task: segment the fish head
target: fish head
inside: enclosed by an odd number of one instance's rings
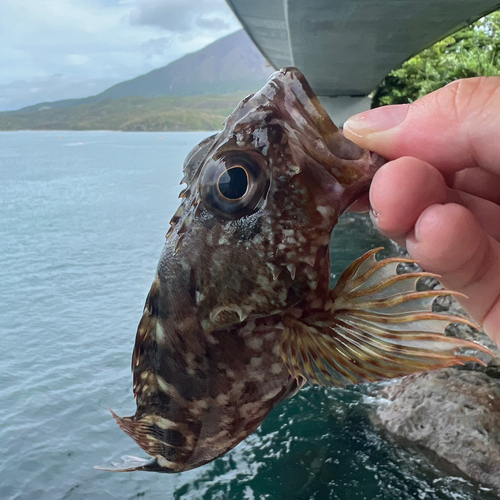
[[[196,313],[205,331],[231,326],[248,318],[266,316],[281,312],[302,299],[313,289],[328,286],[328,246],[332,229],[341,213],[357,198],[365,192],[375,171],[384,161],[349,141],[333,123],[302,74],[296,68],[286,68],[273,74],[266,85],[257,93],[244,99],[226,121],[222,131],[199,144],[187,157],[184,168],[187,189],[183,192],[184,200],[174,219],[159,269],[160,279],[176,274],[179,264],[191,270],[190,282],[196,305]]]

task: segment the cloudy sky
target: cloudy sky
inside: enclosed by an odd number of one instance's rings
[[[239,23],[224,0],[0,0],[0,111],[14,109],[41,102],[94,95],[114,84],[137,76],[167,64],[185,54],[199,49],[215,40],[240,28]]]

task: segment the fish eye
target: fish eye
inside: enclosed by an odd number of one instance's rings
[[[225,152],[216,159],[210,161],[206,163],[200,180],[200,192],[205,208],[215,216],[225,219],[237,219],[255,212],[263,203],[269,187],[269,178],[266,170],[263,166],[264,161],[258,154],[239,151]]]
[[[230,200],[236,200],[242,198],[248,190],[249,184],[249,175],[243,166],[235,165],[223,172],[219,177],[217,185],[220,195]]]

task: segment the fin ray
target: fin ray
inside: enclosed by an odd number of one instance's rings
[[[280,348],[282,357],[292,376],[301,377],[313,384],[343,386],[352,383],[369,382],[472,362],[484,363],[475,355],[458,352],[464,347],[493,355],[487,348],[474,342],[444,335],[445,328],[451,323],[460,323],[477,328],[476,324],[462,316],[432,312],[432,304],[436,297],[457,293],[444,290],[416,291],[416,284],[420,278],[437,275],[417,272],[398,275],[396,271],[398,264],[415,262],[410,259],[394,258],[377,261],[375,257],[379,249],[373,249],[352,263],[341,277],[322,310],[315,309],[300,319],[285,315],[284,326]]]
[[[113,462],[109,465],[94,466],[94,469],[110,472],[128,472],[144,470],[155,470],[155,466],[158,464],[156,458],[144,459],[137,457],[128,455],[124,455],[121,457],[122,463]]]

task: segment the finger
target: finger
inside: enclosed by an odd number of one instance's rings
[[[478,197],[486,199],[496,204],[500,204],[500,175],[495,175],[480,168],[467,168],[455,174],[450,184],[454,189],[474,195]]]
[[[364,148],[374,151],[390,160],[403,156],[414,156],[430,163],[446,175],[465,168],[481,167],[495,174],[500,174],[500,164],[498,160],[500,149],[498,138],[500,131],[500,77],[482,77],[456,81],[410,104],[390,106],[374,109],[352,117],[344,125],[344,135]]]
[[[485,331],[500,345],[500,307],[499,303],[500,289],[500,244],[484,232],[472,214],[464,207],[455,204],[431,205],[418,217],[414,233],[409,235],[405,241],[410,254],[426,271],[438,273],[442,276],[441,281],[446,287],[464,293],[468,298],[460,301],[475,320],[484,325]]]
[[[416,158],[406,157],[389,162],[382,166],[375,175],[370,190],[370,201],[372,208],[372,219],[381,232],[402,245],[407,234],[412,231],[419,216],[428,206],[446,202],[447,188],[443,176],[432,166]]]
[[[434,167],[415,158],[405,157],[387,163],[379,169],[375,175],[370,190],[370,198],[373,222],[382,233],[402,245],[407,234],[411,231],[420,214],[428,207],[434,204],[455,203],[463,205],[474,215],[485,232],[500,242],[500,206],[490,201],[447,187],[443,177]]]
[[[483,230],[496,240],[500,242],[500,206],[490,201],[458,190],[448,189],[446,202],[450,202],[457,203],[467,208],[474,216]]]

